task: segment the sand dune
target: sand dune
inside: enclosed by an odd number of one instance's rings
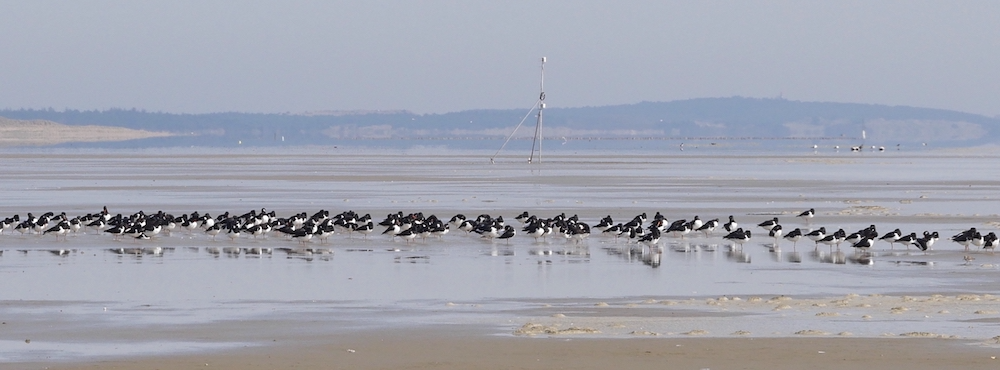
[[[117,127],[92,125],[80,126],[71,126],[43,120],[16,120],[0,117],[0,146],[36,146],[53,145],[71,142],[105,142],[120,141],[158,137],[173,136],[169,133],[139,130]]]

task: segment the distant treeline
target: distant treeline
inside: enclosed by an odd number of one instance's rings
[[[1000,120],[985,116],[938,109],[843,103],[802,102],[779,99],[764,99],[733,97],[695,99],[667,102],[646,102],[628,105],[546,109],[544,117],[546,132],[554,138],[565,137],[649,138],[694,137],[724,138],[729,137],[802,138],[860,138],[863,130],[869,139],[888,143],[933,141],[948,145],[978,144],[997,141]],[[504,138],[524,116],[527,110],[473,110],[442,114],[415,114],[404,111],[394,111],[383,113],[312,115],[244,113],[177,114],[130,109],[99,110],[0,110],[0,117],[29,120],[40,119],[71,125],[104,125],[175,133],[180,136],[167,139],[149,139],[148,145],[178,145],[227,146],[237,142],[255,145],[335,145],[357,139],[439,138],[443,137]],[[519,133],[530,135],[536,121],[530,116]]]

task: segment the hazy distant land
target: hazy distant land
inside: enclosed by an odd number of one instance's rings
[[[544,134],[547,139],[562,142],[633,140],[670,140],[703,141],[796,139],[822,144],[836,141],[888,146],[930,143],[936,147],[980,145],[996,143],[1000,138],[1000,118],[939,109],[864,104],[817,102],[732,97],[695,99],[667,102],[650,102],[613,106],[545,109]],[[318,111],[298,113],[240,113],[178,114],[117,109],[98,111],[21,110],[0,110],[0,117],[27,120],[46,120],[74,127],[85,125],[110,126],[134,131],[98,131],[93,127],[47,135],[4,135],[4,145],[50,145],[66,142],[125,140],[131,146],[208,146],[369,145],[374,140],[393,141],[422,140],[434,142],[426,145],[483,147],[481,140],[503,140],[525,116],[527,109],[472,110],[441,114],[418,114],[403,110]],[[513,138],[530,140],[536,122],[532,114]]]

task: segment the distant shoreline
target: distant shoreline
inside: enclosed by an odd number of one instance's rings
[[[965,147],[996,143],[1000,135],[1000,118],[938,109],[862,104],[796,101],[732,97],[695,99],[667,102],[649,102],[613,106],[546,109],[542,137],[551,142],[595,141],[627,143],[641,141],[711,140],[789,142],[797,140],[820,142],[845,141],[837,144],[886,146],[927,144],[936,147]],[[24,120],[40,119],[68,125],[97,125],[173,133],[169,145],[192,146],[275,145],[347,145],[353,140],[427,140],[458,142],[463,139],[476,143],[510,137],[522,140],[534,138],[535,118],[519,109],[474,110],[437,114],[416,114],[402,110],[366,111],[317,111],[306,114],[251,113],[228,112],[197,114],[180,114],[119,109],[98,111],[62,110],[0,109],[0,116]],[[136,145],[164,146],[154,139]]]

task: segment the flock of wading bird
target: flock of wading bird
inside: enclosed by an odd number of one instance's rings
[[[264,239],[276,234],[298,241],[303,247],[309,243],[327,243],[332,236],[343,233],[352,238],[356,233],[367,239],[370,234],[377,233],[409,243],[417,239],[424,240],[443,237],[453,230],[491,240],[508,241],[520,232],[535,239],[561,238],[573,243],[579,243],[592,235],[592,229],[614,238],[615,242],[658,249],[662,236],[685,239],[690,234],[712,237],[717,230],[725,230],[722,238],[732,243],[732,249],[740,248],[752,238],[751,230],[740,227],[731,215],[725,224],[716,219],[706,221],[697,216],[690,220],[681,219],[670,222],[658,211],[650,220],[644,212],[625,222],[615,223],[609,214],[592,227],[574,216],[562,214],[549,218],[543,218],[524,212],[515,217],[518,227],[506,223],[501,215],[494,218],[486,213],[470,219],[459,213],[446,222],[433,215],[425,217],[422,213],[392,213],[376,224],[368,213],[362,216],[350,210],[332,216],[328,210],[321,210],[310,215],[305,212],[279,218],[274,211],[255,210],[239,215],[226,212],[215,217],[197,212],[176,216],[162,212],[147,214],[141,211],[127,216],[121,214],[113,215],[104,207],[100,212],[74,217],[48,212],[38,216],[29,213],[23,219],[17,214],[0,222],[0,234],[16,232],[22,234],[52,235],[58,240],[76,234],[85,234],[89,228],[99,234],[112,235],[115,240],[131,239],[141,241],[175,233],[204,234],[215,240],[220,235],[234,241],[245,238]],[[887,242],[893,250],[897,244],[928,251],[939,238],[938,231],[904,234],[898,229],[880,235],[875,225],[848,234],[842,228],[829,234],[826,228],[785,230],[776,217],[757,224],[778,247],[781,239],[791,242],[794,248],[802,238],[810,239],[818,250],[820,244],[839,249],[843,243],[860,252],[869,251],[879,241]],[[994,232],[984,235],[974,227],[950,237],[952,241],[966,247],[993,251],[999,240]],[[815,209],[810,209],[795,216],[808,221],[816,215]],[[271,253],[267,247],[246,252]]]

